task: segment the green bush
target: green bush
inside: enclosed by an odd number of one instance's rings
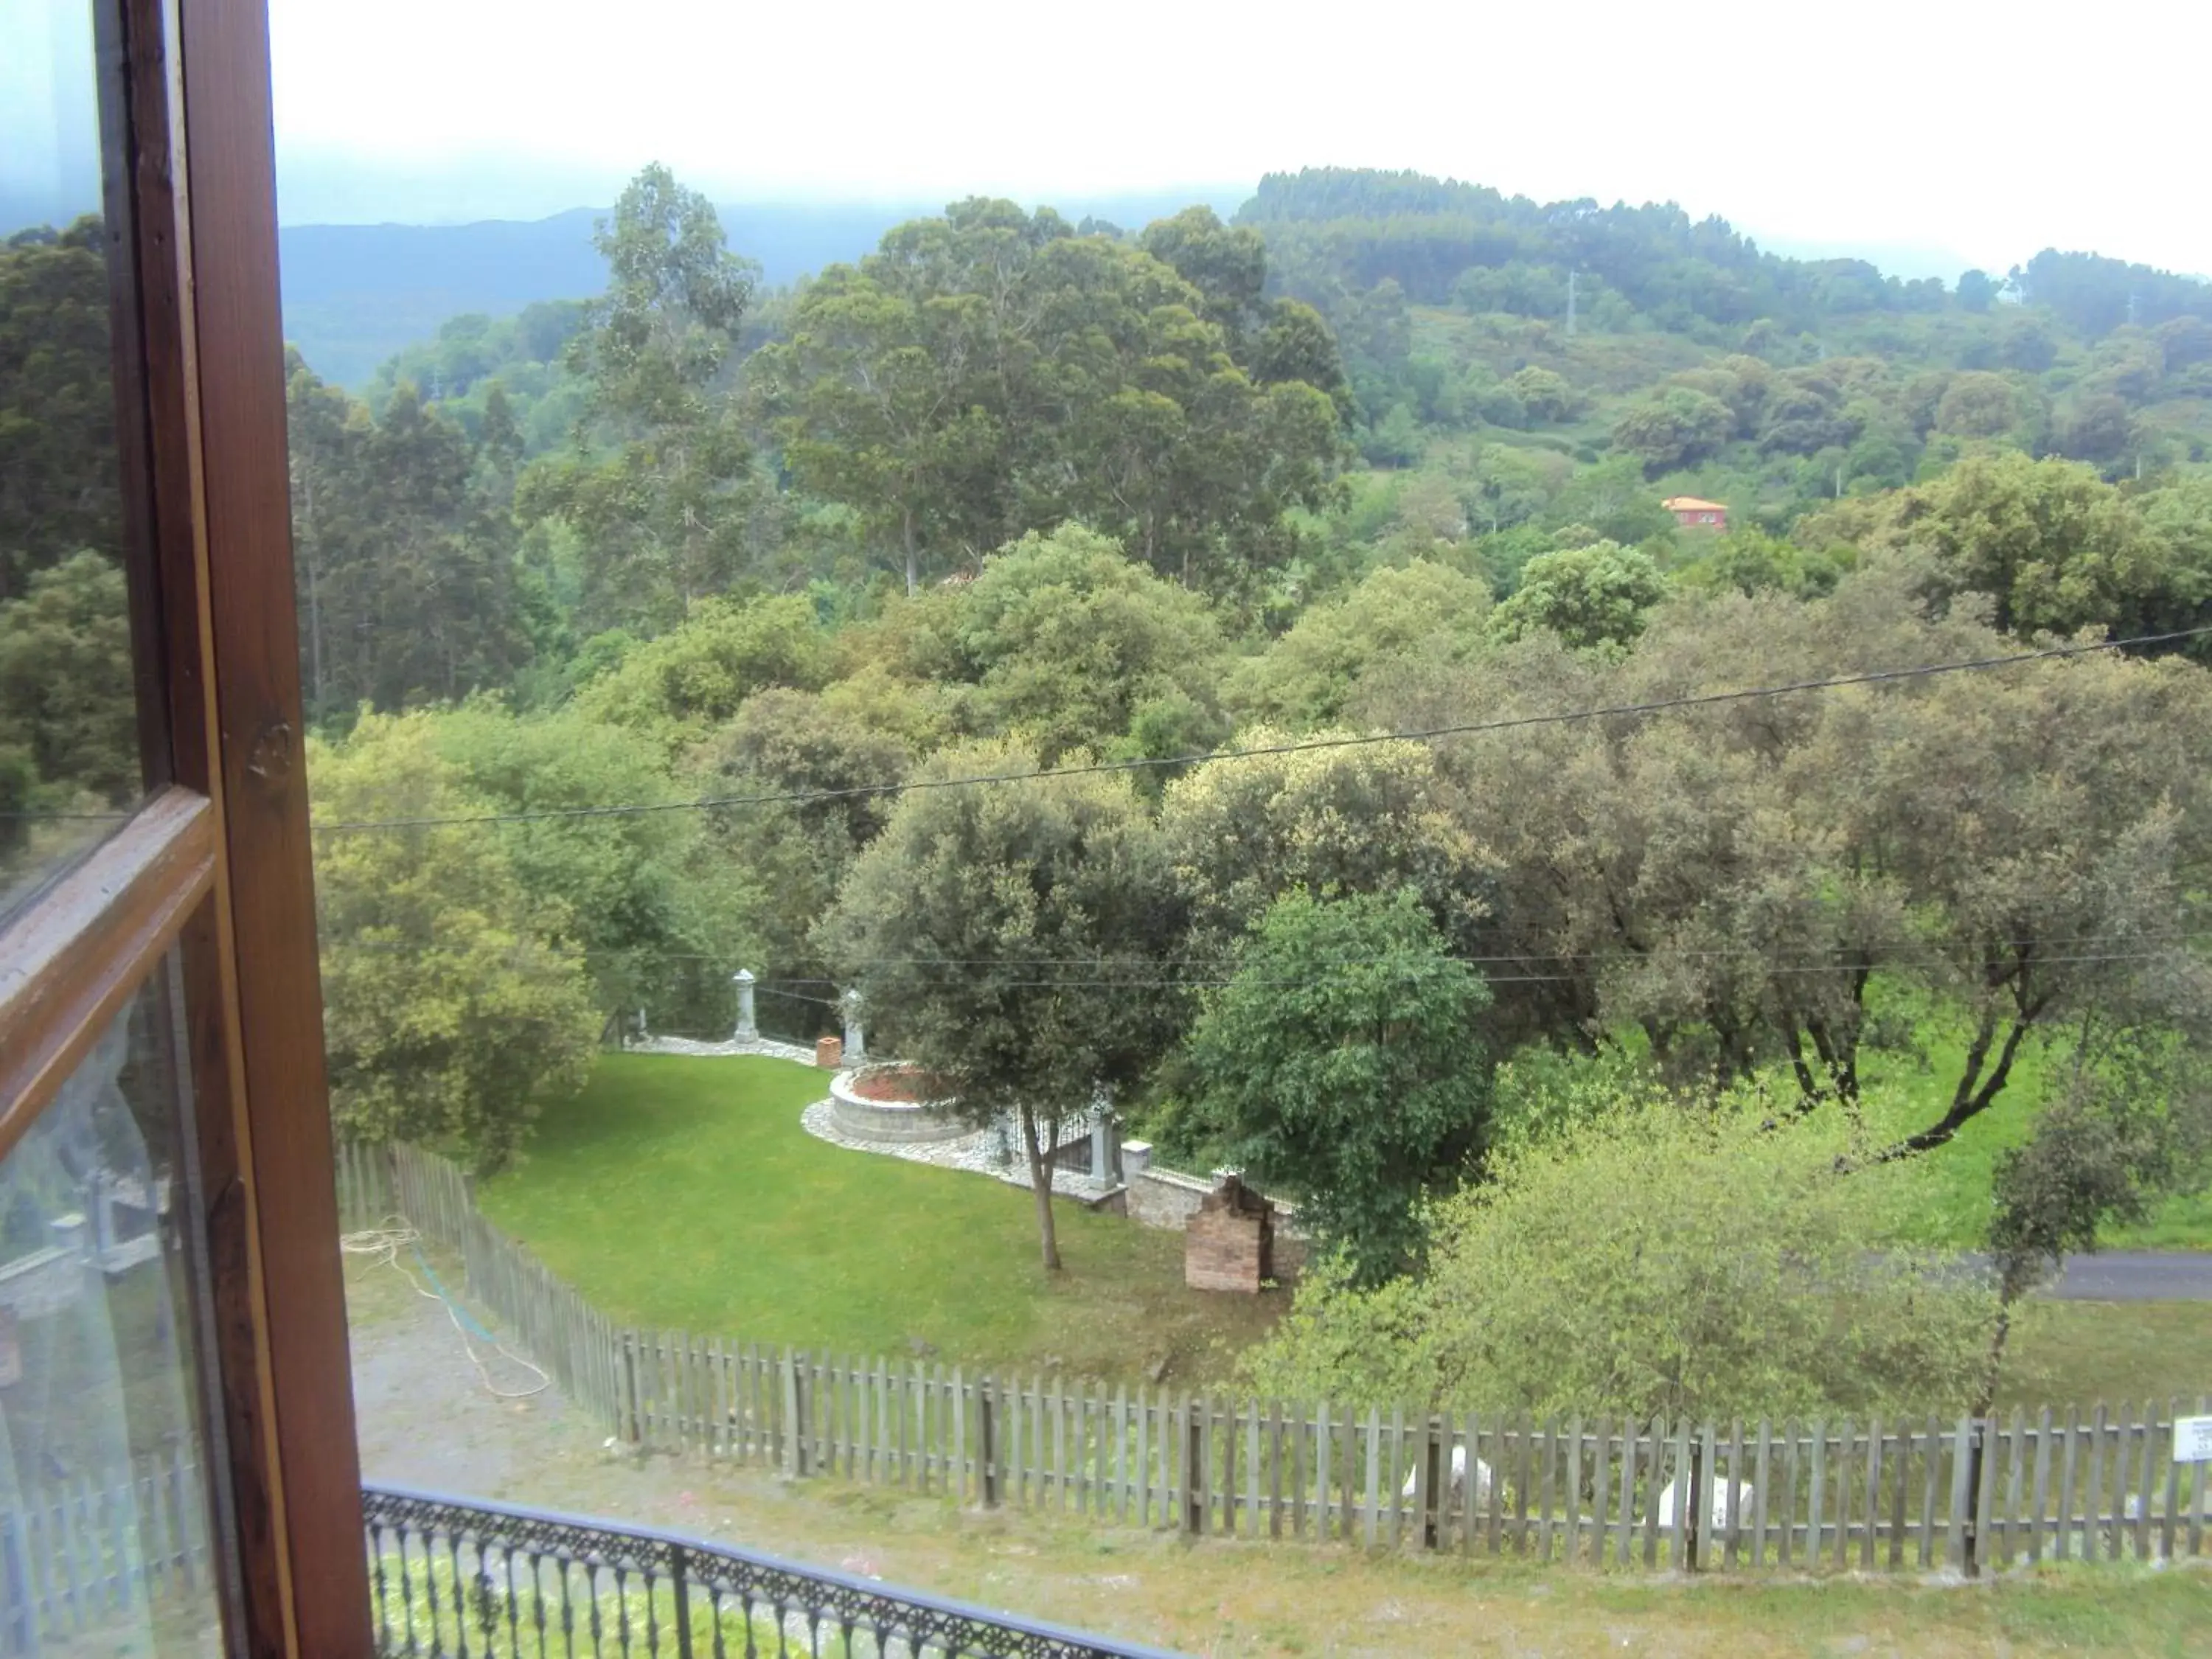
[[[1838,1170],[1847,1147],[1837,1130],[1814,1121],[1778,1122],[1756,1094],[1741,1093],[1709,1109],[1648,1093],[1543,1134],[1510,1138],[1493,1150],[1488,1179],[1438,1204],[1428,1218],[1430,1258],[1420,1273],[1362,1292],[1339,1265],[1314,1275],[1272,1339],[1247,1360],[1248,1380],[1267,1395],[1371,1401],[1456,1400],[1491,1409],[1724,1417],[1958,1409],[1972,1398],[1996,1311],[1990,1291],[1900,1248],[1883,1190]]]

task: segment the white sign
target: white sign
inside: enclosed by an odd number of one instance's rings
[[[2173,1423],[2173,1457],[2175,1462],[2212,1462],[2212,1416],[2178,1417]]]

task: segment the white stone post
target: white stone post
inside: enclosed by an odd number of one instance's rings
[[[737,992],[738,1013],[733,1041],[748,1042],[758,1040],[755,1000],[756,976],[748,969],[740,969],[732,977]]]
[[[1095,1090],[1091,1115],[1090,1175],[1092,1181],[1109,1184],[1115,1178],[1115,1134],[1114,1115],[1109,1092],[1103,1084]]]
[[[843,1064],[849,1068],[866,1063],[865,1036],[861,1018],[861,998],[858,989],[847,989],[842,999],[843,1021]]]
[[[117,1195],[111,1180],[103,1170],[94,1175],[92,1183],[92,1238],[94,1251],[103,1258],[117,1246],[114,1207]]]

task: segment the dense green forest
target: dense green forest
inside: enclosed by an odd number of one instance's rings
[[[2102,258],[2046,251],[2004,277],[1899,283],[1857,262],[1784,260],[1677,210],[1535,203],[1411,175],[1316,172],[1269,178],[1230,225],[1198,208],[1132,233],[976,201],[892,230],[874,255],[770,293],[738,262],[706,277],[729,291],[687,322],[682,410],[625,408],[590,354],[623,305],[636,320],[690,305],[699,254],[670,216],[615,222],[609,244],[652,261],[599,303],[543,302],[513,318],[459,317],[383,367],[363,400],[335,392],[300,363],[293,396],[303,569],[312,582],[310,684],[319,715],[495,685],[551,701],[625,640],[665,629],[698,597],[808,589],[826,617],[865,614],[888,587],[973,574],[992,548],[1070,518],[1115,536],[1155,568],[1236,609],[1235,627],[1267,635],[1376,565],[1426,556],[1510,594],[1524,562],[1574,532],[1643,550],[1671,577],[1715,580],[1755,567],[1817,587],[1864,534],[1862,501],[1930,482],[1962,457],[2015,453],[2082,462],[2175,536],[2212,426],[2212,301],[2205,285]],[[411,549],[443,536],[487,564],[453,592],[403,575]],[[1725,501],[1736,532],[1724,547],[1677,532],[1659,501],[1674,494]],[[447,612],[445,644],[387,623],[392,599]],[[2163,616],[2202,600],[2201,580],[2178,575],[2148,608]],[[372,533],[389,587],[364,576],[354,541]],[[647,476],[678,452],[695,471],[681,487]],[[643,528],[653,512],[678,516],[684,534]],[[396,535],[391,502],[424,503]]]
[[[888,1039],[992,1091],[1079,1110],[1102,1083],[1178,1157],[1239,1158],[1302,1193],[1364,1283],[1406,1260],[1422,1193],[1575,1091],[1491,1084],[1498,1062],[1635,1066],[1669,1087],[1774,1090],[1772,1109],[1850,1121],[1849,1159],[1935,1156],[1987,1114],[2097,1127],[2093,1230],[2184,1169],[2182,1142],[2129,1115],[2197,1098],[2212,1009],[2199,918],[2211,876],[2212,288],[2113,260],[2047,250],[2006,275],[1901,283],[1856,260],[1790,261],[1672,208],[1536,203],[1415,175],[1329,170],[1270,177],[1230,222],[1203,207],[1127,228],[978,198],[894,228],[866,258],[769,290],[701,197],[649,167],[599,229],[602,294],[448,322],[352,395],[289,360],[295,541],[336,1099],[356,1129],[441,1139],[494,1166],[526,1146],[532,1101],[580,1079],[592,1045],[620,1028],[725,1030],[733,969],[760,974],[771,1024],[805,1036],[857,984]],[[110,797],[130,751],[122,634],[82,627],[114,577],[111,437],[70,426],[71,386],[105,388],[104,339],[64,325],[105,302],[96,236],[80,227],[0,252],[0,787],[40,807]],[[1987,671],[1601,720],[1559,717],[1753,687],[2157,635],[2158,642]],[[1297,984],[1382,963],[1356,994],[1316,995],[1296,1030],[1251,1044]],[[1359,1079],[1297,1066],[1300,1040],[1349,1053],[1381,1019],[1387,1060]],[[896,792],[883,787],[1087,765],[1048,786]],[[1684,494],[1726,504],[1726,532],[1682,528],[1661,501]],[[1377,733],[1497,728],[1427,743]]]

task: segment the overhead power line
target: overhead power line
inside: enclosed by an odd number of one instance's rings
[[[1603,964],[1678,959],[1754,958],[1771,961],[1776,951],[1760,946],[1694,947],[1662,945],[1640,949],[1614,947],[1602,951],[1522,951],[1486,955],[1455,952],[1443,958],[1470,965],[1534,964],[1575,962]],[[1235,952],[1227,951],[1203,956],[1169,956],[1133,957],[1016,956],[989,957],[960,957],[937,956],[853,957],[847,959],[853,967],[885,966],[893,967],[930,966],[1013,968],[1105,967],[1118,960],[1140,960],[1146,967],[1186,966],[1216,967],[1235,961]],[[2135,931],[2057,938],[2014,938],[1973,941],[1978,945],[1998,948],[2095,946],[2212,938],[2212,929]],[[1367,965],[1395,958],[1372,957],[1334,957],[1317,960],[1316,965],[1328,967]],[[837,981],[787,978],[781,983],[832,983]],[[702,955],[690,959],[722,960]]]
[[[1127,976],[1110,974],[1119,963],[1098,959],[1066,964],[1092,970],[1090,976],[1066,975],[998,980],[994,988],[1194,990],[1225,988],[1232,982],[1290,987],[1314,984],[1315,974],[1292,977],[1218,976],[1237,968],[1232,958],[1206,963],[1200,973],[1185,975],[1164,975],[1161,962],[1132,958]],[[1420,971],[1439,961],[1474,967],[1491,962],[1585,962],[1584,972],[1483,972],[1485,984],[1581,983],[1590,972],[1624,967],[1659,968],[1669,961],[1728,953],[1661,951],[1649,953],[1498,958],[1460,956],[1431,958]],[[1955,967],[1954,963],[1903,956],[1878,961],[1773,961],[1757,952],[1743,952],[1761,972],[1779,977]],[[2160,951],[2095,951],[2035,957],[2027,965],[2034,967],[2172,960],[2177,945]],[[757,979],[756,991],[831,1006],[841,1006],[841,998],[818,996],[788,988],[805,986],[839,991],[847,982],[814,976]],[[468,947],[395,942],[362,942],[333,949],[426,957],[465,953]],[[1384,958],[1342,958],[1316,962],[1316,975],[1342,968],[1381,965]],[[975,975],[918,975],[913,983],[926,985],[973,985]],[[1018,961],[978,961],[969,965],[979,968],[1027,968],[1034,965]],[[2209,937],[2202,933],[2162,936],[2181,940]],[[674,955],[661,960],[721,960]],[[2084,939],[2053,942],[2063,945],[2106,942]]]
[[[1855,686],[1895,683],[2172,642],[2212,634],[2212,625],[2121,640],[2075,643],[1990,657],[1863,672],[1585,709],[1529,714],[1414,729],[1294,740],[1237,749],[941,778],[927,778],[829,788],[798,789],[668,801],[320,823],[311,828],[325,834],[611,817],[775,805],[794,805],[1106,774],[1127,773],[1403,742],[1419,742],[1611,718],[1633,717]]]
[[[1746,959],[1810,969],[1847,970],[1863,965],[1808,956],[1805,947],[1722,946],[1705,947],[1660,945],[1640,949],[1616,947],[1600,951],[1528,951],[1494,954],[1448,953],[1437,958],[1473,966],[1583,963],[1601,967],[1683,960]],[[1049,956],[952,957],[945,956],[861,957],[848,959],[851,967],[966,967],[1042,969],[1064,967],[1103,969],[1129,963],[1151,972],[1176,967],[1217,968],[1232,966],[1238,958],[1232,949],[1202,955]],[[1972,940],[1978,947],[2001,949],[2027,947],[2072,950],[2212,939],[2212,929],[2136,930],[2049,938],[2020,937]],[[477,945],[433,940],[351,940],[343,949],[406,954],[470,951]],[[738,959],[727,952],[665,951],[646,946],[625,946],[621,953],[635,952],[657,963],[672,962],[729,963]],[[1395,960],[1395,957],[1333,956],[1315,959],[1316,968],[1359,967]],[[755,980],[756,985],[842,985],[844,981],[795,975]]]
[[[1291,987],[1315,984],[1315,976],[1260,977],[1237,975],[1236,979],[1158,976],[1149,977],[1039,978],[995,981],[996,988],[1067,989],[1197,989],[1225,988],[1231,983]],[[1899,969],[1939,967],[1949,964],[1901,957],[1884,961],[1760,964],[1764,972],[1781,977],[1858,972],[1873,973]],[[2033,958],[2029,965],[2039,968],[2057,965],[2172,960],[2172,951],[2044,956]],[[1480,976],[1486,984],[1580,982],[1585,975],[1554,971],[1551,973],[1486,973]],[[1603,960],[1600,967],[1658,966],[1661,959],[1638,956],[1624,956]],[[920,978],[921,984],[969,985],[972,975]],[[1433,958],[1419,970],[1408,970],[1408,979],[1438,961],[1466,962],[1462,958]],[[835,981],[798,980],[768,983],[830,985]],[[1317,970],[1323,971],[1343,963],[1316,963]]]

